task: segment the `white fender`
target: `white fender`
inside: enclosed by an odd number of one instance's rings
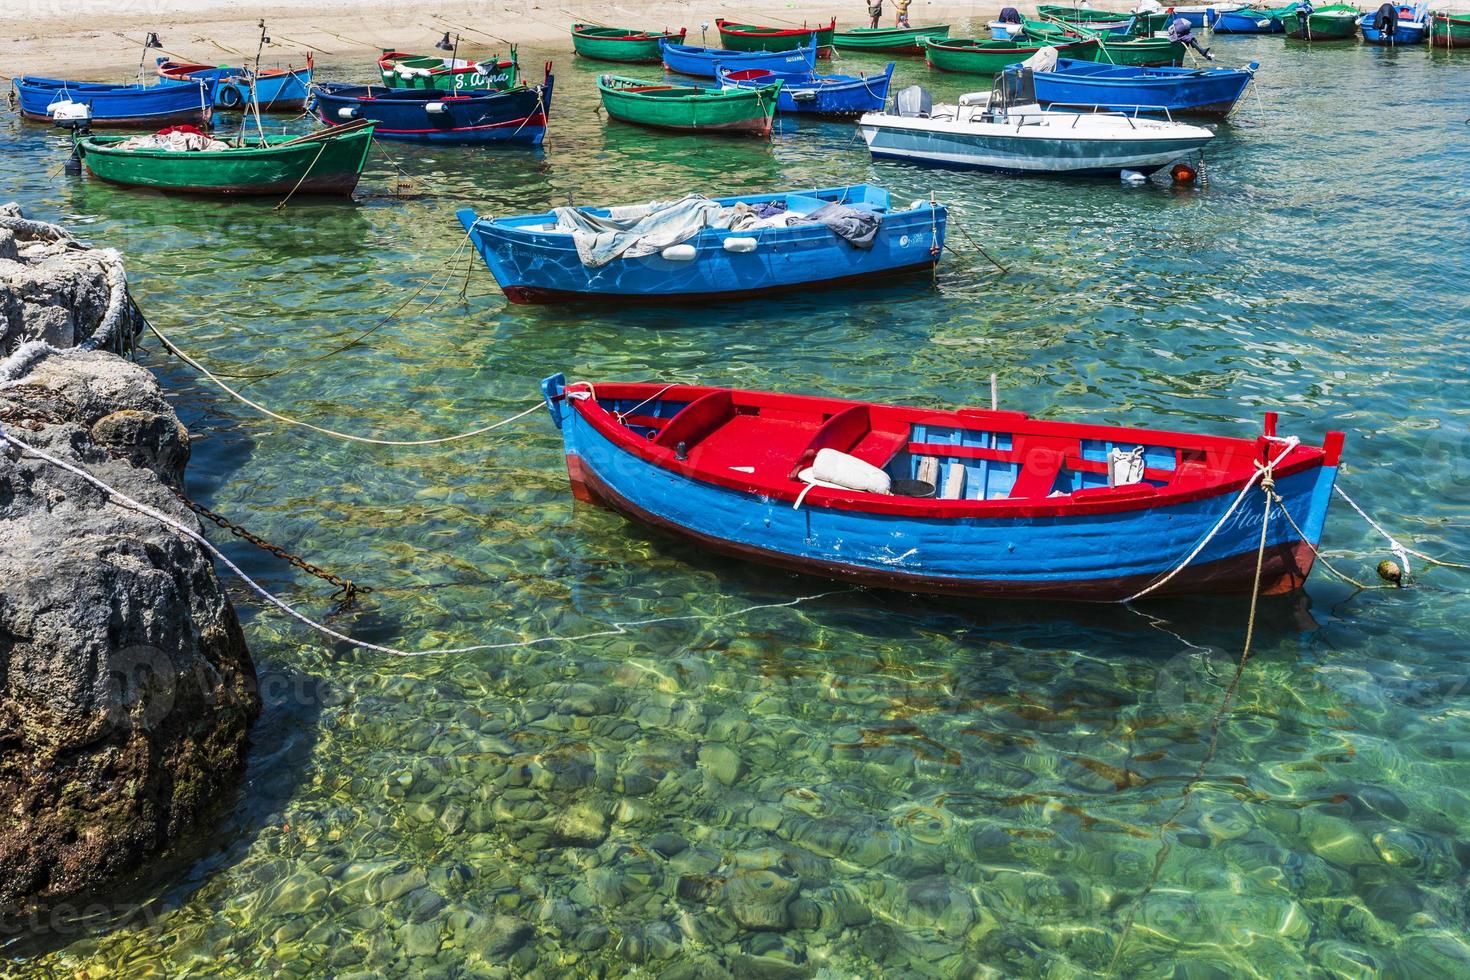
[[[349,106],[339,108],[337,114],[339,119],[348,120],[355,119],[358,115],[358,108]]]
[[[425,109],[427,113],[433,115],[446,113],[448,110],[447,106],[442,101],[434,101],[425,103]]]
[[[689,261],[695,259],[698,250],[693,245],[686,243],[681,243],[664,248],[660,253],[662,258],[674,261]]]
[[[724,241],[723,246],[726,251],[734,253],[747,253],[754,252],[757,247],[757,239],[752,237],[727,237]]]

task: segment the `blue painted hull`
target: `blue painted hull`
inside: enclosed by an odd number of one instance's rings
[[[777,112],[829,116],[854,116],[882,109],[885,105],[895,65],[890,62],[882,74],[866,77],[815,74],[810,72],[794,73],[774,73],[763,80],[757,79],[737,81],[723,78],[723,86],[751,89],[778,79],[783,83],[777,98]]]
[[[1402,20],[1391,34],[1373,27],[1370,19],[1365,19],[1360,25],[1363,38],[1368,43],[1387,46],[1412,45],[1426,42],[1428,35],[1428,24],[1405,24]]]
[[[552,98],[553,78],[549,75],[544,84],[498,92],[462,92],[456,94],[423,89],[390,89],[378,86],[319,85],[315,90],[315,111],[322,122],[337,126],[360,118],[376,121],[375,138],[430,143],[462,145],[493,143],[538,147],[544,139]]]
[[[948,520],[807,505],[795,510],[790,502],[742,492],[674,472],[628,452],[601,434],[562,399],[549,404],[563,435],[569,473],[577,496],[601,501],[631,517],[723,554],[859,583],[926,593],[1113,601],[1126,598],[1178,566],[1228,510],[1236,495],[1232,492],[1173,505],[1084,515]],[[1256,489],[1184,572],[1155,594],[1249,591],[1253,582],[1263,509]],[[1275,489],[1312,546],[1321,539],[1337,467],[1318,466],[1277,480]],[[1267,536],[1265,591],[1277,591],[1303,580],[1312,563],[1310,547],[1276,511]]]
[[[55,101],[67,100],[90,105],[92,126],[149,126],[173,123],[208,123],[212,112],[213,101],[209,86],[202,83],[163,84],[150,86],[101,84],[20,75],[11,81],[19,97],[21,113],[26,118],[50,121],[49,105]]]
[[[664,67],[669,71],[694,77],[717,78],[717,64],[729,70],[762,69],[778,72],[811,72],[815,68],[817,49],[814,43],[802,49],[780,52],[742,52],[675,44],[663,40],[660,44]]]
[[[306,68],[301,70],[261,76],[256,83],[256,96],[262,112],[299,110],[307,103],[314,70]],[[190,79],[203,80],[211,84],[214,104],[220,109],[241,110],[250,102],[250,86],[248,78],[243,77],[239,69],[229,68],[215,68],[189,74]],[[164,79],[175,84],[184,83],[182,79]]]
[[[1268,34],[1283,33],[1285,28],[1280,18],[1263,17],[1258,13],[1244,10],[1235,12],[1219,14],[1212,26],[1213,33],[1254,34]]]
[[[933,268],[943,244],[947,213],[943,207],[925,205],[913,210],[886,214],[871,248],[854,247],[821,224],[742,231],[705,228],[687,242],[697,251],[694,259],[680,260],[656,254],[637,258],[619,258],[597,269],[581,263],[571,235],[532,230],[532,226],[555,223],[555,216],[549,213],[495,221],[481,220],[471,208],[457,213],[477,250],[511,302],[536,303],[580,300],[611,300],[625,302],[679,302],[710,299],[762,299],[777,291],[826,286]],[[852,188],[801,192],[809,196],[846,194],[851,203],[880,194],[886,206],[887,191],[862,185]],[[718,199],[720,204],[753,203],[786,199],[785,193]],[[727,238],[756,238],[754,251],[729,251],[724,244]]]
[[[1036,95],[1040,103],[1072,106],[1091,106],[1127,112],[1148,107],[1146,114],[1183,114],[1222,116],[1229,114],[1253,77],[1251,70],[1221,68],[1201,71],[1181,68],[1147,68],[1123,67],[1060,59],[1054,72],[1039,72],[1034,75]]]

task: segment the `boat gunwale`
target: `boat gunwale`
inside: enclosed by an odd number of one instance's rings
[[[1035,419],[1023,413],[978,409],[926,409],[915,406],[888,405],[822,396],[755,391],[714,386],[569,382],[559,397],[591,427],[620,450],[685,479],[751,496],[793,501],[804,494],[803,505],[887,516],[949,520],[1092,516],[1169,508],[1240,492],[1252,478],[1268,438],[1227,437],[1120,426]],[[657,445],[617,421],[614,413],[598,404],[598,399],[690,395],[689,400],[719,391],[789,407],[836,412],[858,405],[898,415],[897,421],[922,421],[977,431],[1138,444],[1205,451],[1224,450],[1230,458],[1251,461],[1252,469],[1213,475],[1205,486],[1151,488],[1150,493],[1117,486],[1117,496],[1076,500],[1074,496],[961,500],[902,497],[809,485],[793,479],[758,479],[756,474],[729,475],[688,465],[676,457],[676,449]],[[1339,465],[1340,460],[1329,462],[1327,447],[1298,444],[1287,450],[1287,458],[1273,468],[1274,478],[1281,479],[1316,468]],[[593,395],[584,399],[566,397],[578,384]]]
[[[348,143],[356,139],[370,139],[378,122],[369,119],[366,124],[351,132],[339,133],[328,130],[319,131],[311,142],[299,142],[298,136],[268,137],[278,140],[278,145],[262,147],[257,146],[231,147],[222,151],[182,151],[145,147],[125,149],[115,145],[134,137],[126,135],[96,135],[80,138],[77,142],[84,156],[91,154],[128,158],[151,158],[173,160],[182,160],[207,157],[224,159],[261,158],[280,155],[287,156],[302,152],[311,152],[324,141]]]

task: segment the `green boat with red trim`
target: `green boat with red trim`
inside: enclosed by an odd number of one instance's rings
[[[497,91],[514,88],[519,83],[517,49],[512,45],[509,59],[493,57],[487,61],[417,55],[386,49],[379,58],[378,65],[383,84],[390,88],[408,88],[452,92],[464,90]]]
[[[834,18],[827,26],[782,28],[731,22],[723,19],[716,19],[722,49],[738,51],[782,51],[795,50],[806,46],[811,36],[816,35],[818,58],[830,57],[833,46],[836,23]]]
[[[572,26],[571,32],[574,49],[577,55],[588,59],[621,63],[659,63],[662,59],[660,41],[682,45],[687,32],[684,28],[677,33],[641,31],[636,29],[578,23]]]
[[[120,145],[134,136],[88,136],[77,139],[75,149],[89,173],[102,180],[120,185],[172,192],[227,195],[352,194],[364,169],[373,134],[373,122],[365,121],[306,136],[267,135],[252,145],[213,150],[178,150],[158,148],[124,148]]]
[[[665,84],[661,82],[608,74],[598,77],[597,84],[603,107],[610,118],[651,127],[697,132],[742,133],[769,139],[782,83],[778,80],[768,85],[750,89],[719,89]]]
[[[922,54],[923,49],[919,41],[922,37],[940,40],[949,37],[950,25],[938,25],[929,27],[907,28],[862,28],[841,32],[833,32],[831,45],[840,50],[847,50],[899,54]]]
[[[1470,49],[1470,15],[1455,15],[1443,12],[1435,12],[1430,14],[1430,44],[1435,47],[1450,49]]]
[[[1046,46],[1056,46],[1059,56],[1087,60],[1096,60],[1091,56],[1098,44],[1095,40],[1076,38],[1066,41],[1029,42],[1025,40],[1009,41],[962,38],[939,39],[923,38],[920,41],[928,67],[941,71],[982,75],[993,75],[1003,70],[1006,66],[1024,61]]]

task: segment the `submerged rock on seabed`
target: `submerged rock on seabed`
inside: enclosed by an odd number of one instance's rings
[[[51,905],[130,873],[181,835],[222,798],[243,768],[248,728],[260,710],[254,670],[237,618],[204,548],[152,519],[120,505],[79,477],[0,442],[0,922]],[[0,239],[0,356],[21,340],[32,353],[0,360],[0,424],[10,436],[80,466],[114,488],[194,529],[198,522],[170,490],[182,486],[189,437],[148,372],[103,351],[54,350],[88,336],[116,310],[117,288],[103,264],[68,259],[89,252],[29,245],[7,228]],[[28,259],[39,255],[38,268],[27,278]]]

